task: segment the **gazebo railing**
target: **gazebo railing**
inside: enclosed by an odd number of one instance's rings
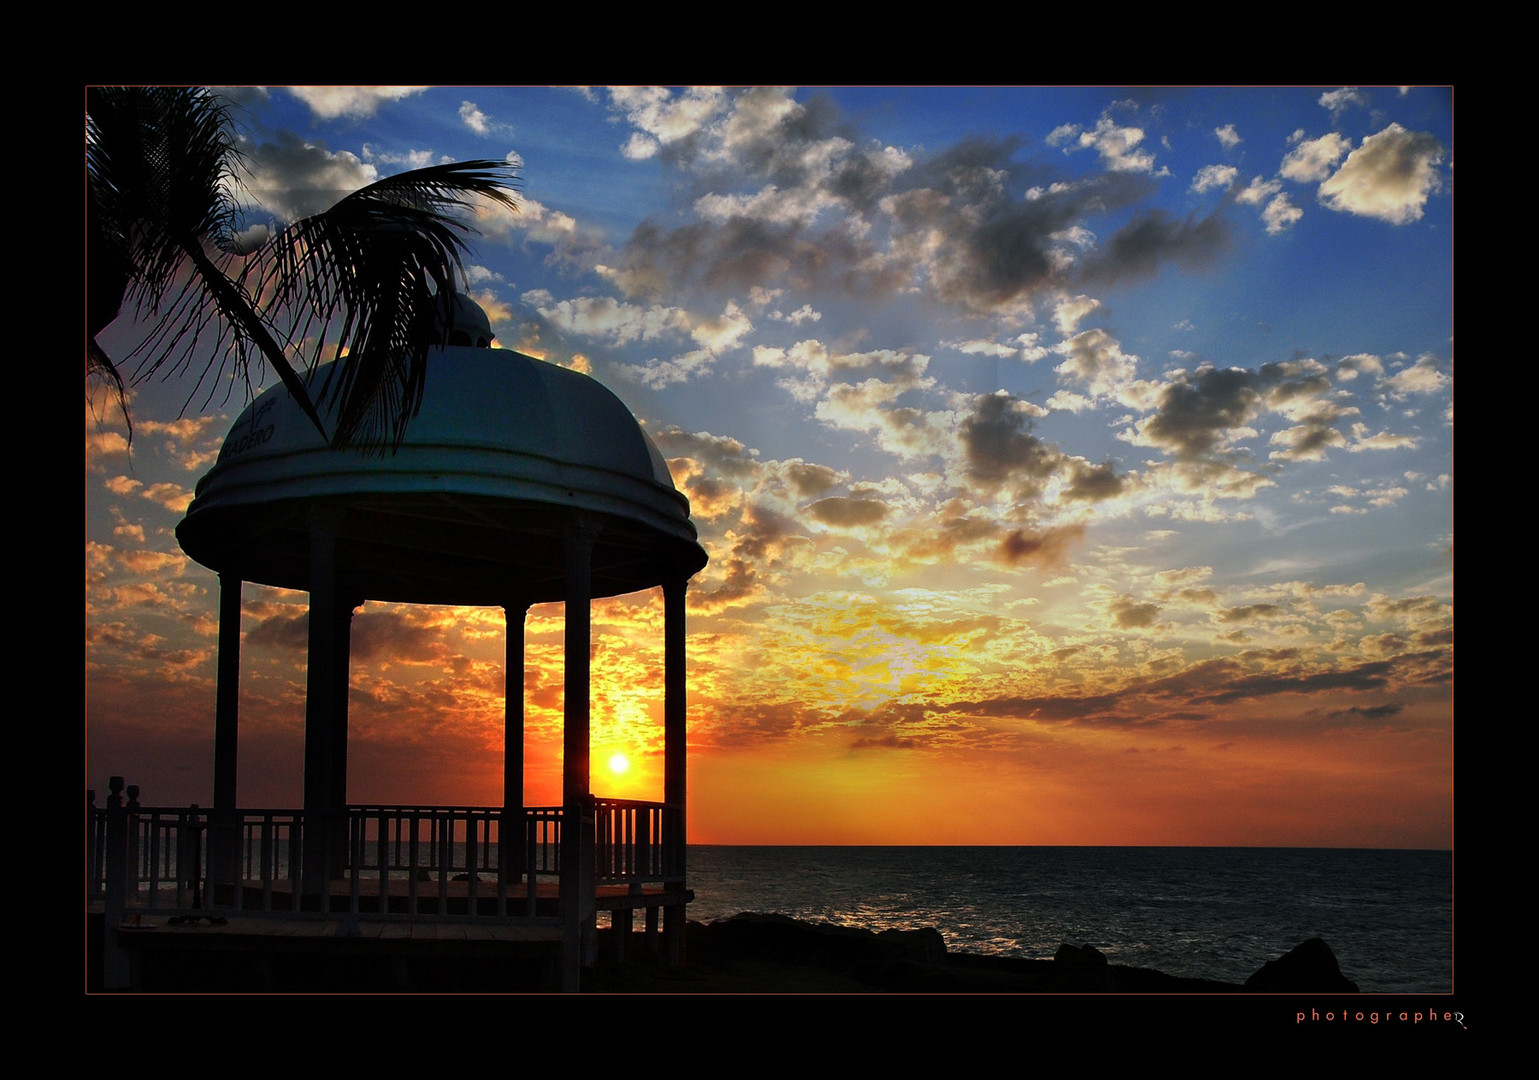
[[[674,847],[672,838],[679,835],[678,824],[683,820],[677,808],[660,803],[601,798],[594,800],[596,833],[595,842],[596,879],[600,884],[683,883],[684,871],[683,865],[668,866]]]
[[[333,814],[273,809],[214,812],[196,808],[140,807],[132,797],[120,811],[124,904],[139,913],[178,914],[199,911],[296,913],[329,910],[383,917],[511,917],[553,913],[553,905],[541,911],[540,882],[558,881],[564,815],[561,807],[529,807],[511,811],[498,807],[354,806]],[[684,883],[682,849],[668,840],[681,835],[682,814],[664,804],[597,798],[594,804],[594,881],[598,885]],[[87,898],[103,899],[113,864],[109,810],[87,802]]]

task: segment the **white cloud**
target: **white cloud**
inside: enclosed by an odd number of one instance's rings
[[[726,99],[722,88],[692,87],[676,97],[668,89],[660,87],[612,87],[609,91],[613,103],[624,113],[627,120],[640,131],[641,137],[633,135],[622,151],[628,158],[651,156],[659,147],[672,144],[701,130]]]
[[[1200,169],[1193,179],[1190,190],[1199,193],[1216,188],[1226,189],[1233,184],[1238,175],[1238,168],[1227,165],[1208,165]]]
[[[601,338],[618,345],[656,339],[666,334],[690,331],[692,322],[686,312],[678,308],[658,306],[642,307],[607,298],[588,297],[562,301],[552,306],[538,309],[543,316],[562,329],[576,334]]]
[[[1061,334],[1068,335],[1073,333],[1083,319],[1091,314],[1104,310],[1104,305],[1098,300],[1085,295],[1080,295],[1073,298],[1060,301],[1054,311],[1055,322]]]
[[[1300,183],[1316,182],[1326,178],[1337,161],[1350,150],[1350,140],[1334,131],[1316,139],[1298,143],[1284,158],[1279,169],[1282,176]]]
[[[479,109],[474,102],[466,100],[461,103],[458,114],[462,122],[473,132],[479,135],[486,136],[490,135],[497,131],[511,131],[511,125],[493,123],[491,117]]]
[[[1279,193],[1268,204],[1262,215],[1268,234],[1275,235],[1285,231],[1302,218],[1303,212],[1289,201],[1286,193]]]
[[[372,116],[382,104],[395,101],[428,90],[428,86],[294,86],[286,88],[307,104],[319,119],[333,119],[343,116],[359,118]]]
[[[1425,394],[1437,392],[1449,384],[1451,378],[1437,368],[1435,359],[1430,356],[1423,356],[1412,366],[1382,380],[1378,387],[1399,400],[1413,394]]]
[[[1352,426],[1353,441],[1347,448],[1352,452],[1376,450],[1412,449],[1418,445],[1418,440],[1410,436],[1397,435],[1386,432],[1370,434],[1366,424],[1355,422]]]
[[[1237,193],[1235,201],[1249,205],[1260,205],[1282,190],[1282,184],[1280,180],[1272,179],[1268,180],[1258,175],[1244,188]]]
[[[1079,137],[1079,146],[1096,149],[1106,167],[1114,171],[1154,172],[1154,157],[1152,153],[1137,148],[1144,139],[1146,131],[1137,127],[1119,125],[1108,116],[1103,114],[1093,131],[1082,132]]]
[[[1214,134],[1226,149],[1232,148],[1242,141],[1234,124],[1230,123],[1215,129]]]
[[[1410,132],[1396,123],[1392,123],[1381,132],[1365,139],[1360,147],[1349,154],[1339,170],[1320,186],[1319,195],[1321,202],[1332,209],[1375,218],[1395,224],[1407,224],[1421,218],[1429,194],[1441,187],[1437,169],[1444,156],[1443,147],[1432,134]]]
[[[1328,110],[1334,115],[1339,113],[1351,106],[1367,107],[1367,100],[1364,94],[1356,87],[1345,87],[1340,89],[1323,93],[1319,99],[1319,104]]]

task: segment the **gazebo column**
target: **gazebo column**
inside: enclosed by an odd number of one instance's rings
[[[687,672],[686,660],[685,603],[687,576],[673,576],[663,584],[665,624],[664,695],[664,785],[665,821],[663,862],[665,873],[674,880],[666,887],[677,895],[678,902],[664,906],[664,946],[669,964],[678,965],[684,961],[684,932],[686,909],[683,899],[686,867],[686,814],[687,792],[686,759]]]
[[[571,993],[580,989],[579,963],[591,966],[596,960],[596,915],[594,889],[595,825],[590,786],[590,684],[591,566],[593,546],[602,522],[592,516],[577,514],[569,521],[566,538],[563,753],[563,810],[561,840],[560,904],[564,930],[563,989]]]
[[[241,613],[243,581],[237,573],[219,574],[219,621],[217,653],[213,796],[209,842],[209,872],[213,882],[235,887],[240,875],[240,843],[237,790],[238,724]]]
[[[342,875],[347,856],[346,775],[348,681],[350,653],[350,626],[354,603],[342,598],[337,579],[336,538],[338,523],[336,515],[320,514],[312,521],[304,783],[304,873],[307,893],[317,897],[326,895],[328,880]]]
[[[525,653],[525,624],[530,603],[527,599],[505,603],[505,697],[504,780],[502,819],[499,825],[499,868],[509,886],[518,884],[525,867],[525,825],[523,784],[525,711],[524,688]]]

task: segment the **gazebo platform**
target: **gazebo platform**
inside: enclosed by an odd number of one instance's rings
[[[599,950],[596,925],[574,945],[571,911],[608,912],[606,935],[617,960],[634,945],[681,963],[684,907],[694,898],[668,856],[671,808],[664,804],[593,798],[580,816],[589,839],[572,896],[567,896],[560,864],[568,815],[560,808],[353,806],[338,814],[283,810],[237,810],[234,815],[125,803],[117,777],[106,810],[88,803],[87,924],[105,929],[106,985],[140,990],[417,989],[532,990],[578,988],[574,949],[590,964]]]

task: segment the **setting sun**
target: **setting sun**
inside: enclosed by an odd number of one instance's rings
[[[622,753],[617,752],[609,758],[608,763],[610,770],[615,774],[624,774],[629,768],[629,762],[626,756]]]

